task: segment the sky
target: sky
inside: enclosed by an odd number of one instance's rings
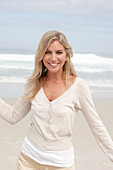
[[[37,48],[40,39],[45,32],[51,30],[57,30],[65,34],[71,46],[72,46],[73,52],[78,53],[92,53],[109,55],[113,55],[113,0],[0,0],[0,50],[11,49],[23,49],[30,50],[34,52]]]

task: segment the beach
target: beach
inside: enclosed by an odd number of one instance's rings
[[[78,53],[73,55],[72,61],[78,76],[84,79],[88,83],[94,102],[97,111],[109,133],[113,140],[113,107],[112,109],[113,102],[113,57],[107,56],[108,57],[101,56],[94,54],[82,54]],[[24,91],[24,87],[26,80],[32,73],[34,65],[34,54],[25,53],[24,49],[21,53],[3,53],[5,54],[0,53],[0,97],[4,100],[12,106],[22,94]],[[75,148],[75,170],[113,170],[113,164],[103,152],[97,143],[82,113],[78,112],[75,122],[73,141],[73,144]],[[11,125],[6,122],[0,118],[0,170],[16,170],[16,165],[17,159],[21,150],[22,143],[27,132],[29,127],[31,114],[30,116],[30,112],[26,117],[15,125]]]
[[[79,111],[75,120],[74,134],[73,139],[73,144],[75,148],[75,170],[112,170],[113,168],[113,164],[109,159],[103,152],[97,143],[82,113],[80,112]],[[27,131],[29,127],[31,114],[30,116],[30,112],[25,118],[16,124],[15,125],[11,125],[4,121],[4,120],[0,119],[0,170],[16,170],[16,164],[24,137],[27,132]],[[113,139],[113,106],[112,108],[113,102],[113,98],[104,98],[98,99],[100,98],[94,98],[94,103],[99,115],[103,122],[112,139]],[[15,104],[18,98],[4,97],[3,100],[4,100],[11,105]]]

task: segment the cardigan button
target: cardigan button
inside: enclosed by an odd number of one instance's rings
[[[50,118],[48,122],[50,124],[52,124],[52,120]]]

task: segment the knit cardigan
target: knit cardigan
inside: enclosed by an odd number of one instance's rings
[[[25,93],[21,96],[13,107],[11,106],[1,99],[0,100],[0,117],[7,121],[11,124],[13,124],[21,120],[24,116],[28,114],[29,110],[31,113],[31,121],[30,126],[26,135],[29,141],[39,148],[42,148],[53,151],[52,150],[56,151],[68,149],[72,146],[72,139],[73,131],[75,120],[76,115],[79,110],[82,112],[86,119],[88,124],[98,143],[102,149],[112,162],[113,160],[113,142],[101,120],[98,114],[94,105],[92,97],[88,86],[85,80],[79,77],[77,77],[72,85],[60,96],[51,102],[47,98],[42,87],[36,95],[31,101],[27,101],[24,97]]]

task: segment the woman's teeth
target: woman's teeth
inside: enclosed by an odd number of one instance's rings
[[[50,65],[55,66],[58,64],[53,64],[49,63]]]

